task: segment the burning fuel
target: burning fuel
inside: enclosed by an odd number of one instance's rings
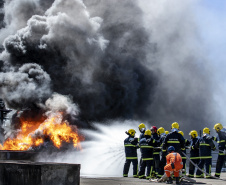
[[[21,125],[22,123],[21,128],[18,132],[14,138],[9,138],[5,141],[3,145],[0,145],[0,150],[29,150],[40,145],[44,143],[46,138],[49,138],[52,143],[53,143],[55,147],[60,148],[61,148],[63,142],[67,142],[68,143],[72,142],[74,147],[82,148],[80,146],[80,142],[82,138],[82,137],[78,135],[77,130],[75,126],[71,126],[68,122],[63,120],[63,118],[62,113],[58,112],[57,113],[53,113],[43,122],[38,122],[26,121],[22,120]]]

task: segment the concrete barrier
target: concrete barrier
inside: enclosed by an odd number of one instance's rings
[[[0,185],[79,185],[80,183],[80,164],[57,163],[49,163],[35,162],[23,161],[25,162],[19,161],[0,161]]]
[[[39,152],[25,151],[20,151],[4,150],[0,150],[0,160],[23,160],[34,161],[35,157],[38,153]]]

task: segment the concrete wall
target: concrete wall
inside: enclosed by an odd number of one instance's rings
[[[55,163],[49,163],[31,162],[25,161],[27,162],[15,161],[0,161],[0,185],[79,185],[80,183],[80,164]]]

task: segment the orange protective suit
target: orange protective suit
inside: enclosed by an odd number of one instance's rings
[[[175,152],[171,152],[173,153],[168,154],[166,157],[167,164],[166,165],[164,168],[165,172],[168,178],[169,176],[170,178],[171,172],[174,172],[174,176],[177,177],[179,177],[179,171],[183,168],[183,164],[182,159],[180,154]],[[174,163],[175,168],[173,170],[172,167],[171,163],[172,163]]]

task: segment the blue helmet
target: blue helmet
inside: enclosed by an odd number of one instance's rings
[[[175,148],[173,146],[169,146],[168,148],[168,152],[176,151],[175,150]]]

